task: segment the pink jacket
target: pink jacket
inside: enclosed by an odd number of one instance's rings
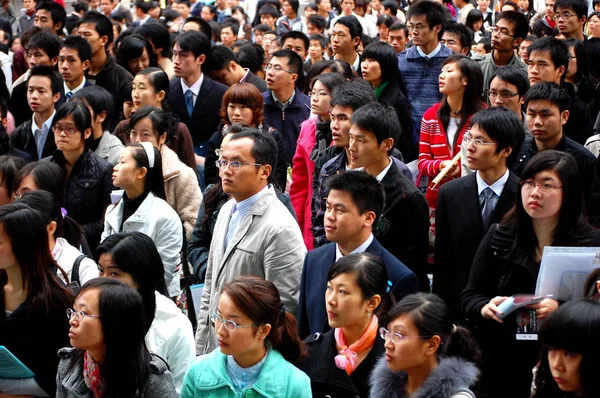
[[[292,205],[296,213],[297,218],[307,250],[311,251],[314,247],[311,216],[312,186],[315,163],[310,159],[310,155],[316,143],[316,129],[318,117],[313,116],[302,123],[294,157],[293,156],[292,181],[289,192]]]

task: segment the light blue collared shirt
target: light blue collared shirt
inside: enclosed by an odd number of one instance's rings
[[[46,140],[50,130],[50,126],[52,125],[53,119],[56,113],[55,109],[53,113],[42,125],[41,128],[36,125],[35,118],[35,113],[32,117],[32,121],[31,128],[32,134],[36,143],[38,159],[36,159],[41,161]]]
[[[495,194],[490,199],[492,202],[492,209],[495,209],[503,190],[505,185],[508,180],[510,173],[508,169],[507,169],[504,175],[491,185],[487,184],[480,175],[479,171],[476,172],[476,178],[478,189],[478,195],[481,202],[481,195],[484,190],[489,187]]]
[[[234,206],[228,228],[226,236],[226,248],[229,244],[229,241],[235,234],[240,223],[244,217],[248,215],[252,208],[257,202],[269,189],[269,184],[262,189],[262,190],[246,199],[236,203]]]
[[[237,395],[240,396],[243,390],[251,388],[252,386],[258,379],[263,366],[269,353],[267,352],[264,357],[257,363],[247,368],[242,368],[231,355],[227,355],[226,370]]]
[[[356,254],[365,252],[368,247],[370,246],[374,239],[374,237],[372,233],[371,233],[365,242],[355,249],[350,253],[348,254]],[[336,263],[340,258],[344,257],[343,253],[339,250],[339,246],[336,242]]]

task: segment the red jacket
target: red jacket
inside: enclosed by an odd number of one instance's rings
[[[470,122],[472,115],[469,118],[467,122],[457,134],[456,144],[451,153],[447,137],[447,134],[442,125],[442,121],[436,116],[442,103],[437,103],[428,109],[424,114],[421,123],[418,165],[420,175],[429,176],[426,197],[429,207],[434,208],[436,207],[439,190],[443,184],[455,178],[459,178],[460,174],[456,177],[446,177],[439,183],[435,189],[431,189],[431,181],[439,174],[440,166],[443,161],[450,160],[459,152],[464,134],[470,130],[471,126]],[[457,167],[461,167],[460,160]]]
[[[311,208],[312,195],[313,193],[312,186],[315,163],[310,159],[310,155],[316,143],[316,129],[318,117],[313,116],[302,123],[295,153],[293,158],[292,177],[292,181],[289,192],[290,197],[303,237],[306,246],[309,251],[314,248],[314,238],[312,233]]]

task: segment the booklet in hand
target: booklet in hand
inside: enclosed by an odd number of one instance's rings
[[[34,373],[16,357],[4,346],[0,346],[0,379],[25,379],[34,377]]]
[[[503,319],[507,316],[512,312],[520,308],[536,304],[540,302],[546,298],[551,298],[554,296],[551,294],[538,296],[534,295],[515,295],[508,298],[499,305],[498,304],[498,309],[503,313],[498,315],[497,315],[499,319]]]

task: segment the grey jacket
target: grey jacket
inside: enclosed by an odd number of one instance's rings
[[[56,398],[93,398],[93,393],[85,384],[83,373],[83,357],[78,349],[70,348],[63,348],[57,352],[60,359],[56,378],[57,384]],[[138,392],[133,398],[177,398],[172,375],[168,369],[168,365],[158,356],[152,355],[150,366],[151,371],[149,379],[143,390]]]
[[[98,145],[98,146],[94,152],[99,156],[110,163],[111,165],[115,166],[118,162],[120,158],[120,154],[124,146],[120,139],[107,131],[105,131],[102,136]]]
[[[306,248],[297,222],[289,211],[277,197],[273,187],[269,186],[266,191],[257,201],[246,216],[242,218],[235,233],[225,248],[225,240],[233,208],[236,202],[233,198],[223,205],[218,215],[212,237],[196,335],[197,355],[210,353],[216,348],[217,338],[214,327],[210,321],[210,314],[216,311],[220,292],[224,285],[241,276],[257,276],[272,282],[278,288],[283,303],[288,311],[295,315],[297,308],[301,275]]]
[[[411,396],[414,398],[443,398],[476,397],[468,388],[475,384],[479,375],[479,371],[476,366],[472,363],[457,357],[444,357],[440,362],[438,366],[428,377],[417,391]],[[407,373],[403,371],[393,372],[388,368],[386,359],[382,356],[371,374],[370,381],[371,387],[370,398],[407,398],[405,390],[405,384],[407,380]]]

